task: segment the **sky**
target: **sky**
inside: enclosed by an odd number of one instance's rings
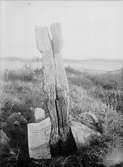
[[[36,47],[35,34],[35,26],[39,25],[42,26],[50,26],[53,22],[57,22],[61,23],[62,28],[63,40],[63,48],[61,53],[64,59],[123,59],[123,1],[74,1],[0,1],[0,57],[9,57],[32,58],[42,57]]]

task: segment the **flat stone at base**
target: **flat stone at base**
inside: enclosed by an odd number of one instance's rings
[[[44,120],[39,123],[32,123],[28,124],[28,145],[30,158],[39,159],[47,159],[51,158],[49,143],[50,138],[51,126],[50,118],[48,118]]]
[[[77,147],[80,148],[81,146],[88,145],[92,135],[95,135],[100,136],[100,133],[97,132],[89,128],[85,125],[79,122],[72,121],[72,123],[71,127],[72,133],[76,143]]]

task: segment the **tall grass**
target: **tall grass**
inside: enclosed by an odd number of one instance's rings
[[[101,139],[96,139],[96,144],[89,147],[85,149],[84,156],[90,157],[90,159],[86,161],[91,161],[91,162],[95,160],[100,159],[99,154],[103,160],[104,154],[106,155],[110,153],[111,149],[119,147],[122,148],[123,144],[123,129],[122,125],[123,123],[123,119],[122,112],[119,111],[123,108],[119,107],[118,111],[117,108],[121,103],[118,98],[122,95],[119,96],[120,89],[118,86],[118,90],[115,88],[106,90],[102,85],[103,80],[101,80],[101,85],[99,82],[95,84],[95,77],[94,79],[86,74],[81,74],[83,73],[77,71],[70,68],[67,68],[66,70],[69,83],[69,87],[70,89],[69,93],[70,97],[70,102],[69,115],[74,119],[78,121],[82,121],[81,120],[82,113],[92,112],[95,114],[102,124],[103,129],[103,133]],[[10,114],[19,110],[26,117],[30,117],[30,112],[29,107],[40,107],[44,108],[47,113],[47,104],[44,93],[42,89],[42,83],[43,75],[42,69],[33,71],[31,68],[24,67],[21,71],[9,71],[5,73],[5,77],[2,82],[3,88],[0,99],[1,113],[0,111],[1,117],[1,122],[5,122]],[[82,154],[81,150],[78,154]],[[92,158],[95,157],[95,159]]]

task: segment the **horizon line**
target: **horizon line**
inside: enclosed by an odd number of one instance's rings
[[[90,58],[84,59],[86,58],[82,59],[78,59],[68,58],[64,58],[62,59],[68,61],[66,60],[76,61],[93,61],[97,60],[108,61],[112,61],[116,60],[119,61],[123,61],[123,59],[115,58]],[[9,60],[15,59],[15,60],[19,59],[17,60],[24,60],[22,61],[27,60],[41,60],[41,57],[39,57],[31,58],[33,57],[29,58],[15,57],[0,57],[0,59],[1,59],[5,60],[3,59]]]

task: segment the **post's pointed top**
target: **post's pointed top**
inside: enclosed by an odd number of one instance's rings
[[[45,52],[47,50],[51,49],[51,45],[50,38],[49,34],[48,29],[47,27],[36,26],[35,29],[36,41],[37,47],[40,52]]]
[[[54,53],[60,52],[62,48],[63,44],[62,33],[61,28],[61,24],[59,23],[55,23],[51,24],[50,31],[51,29],[51,31],[53,43],[53,49]]]

